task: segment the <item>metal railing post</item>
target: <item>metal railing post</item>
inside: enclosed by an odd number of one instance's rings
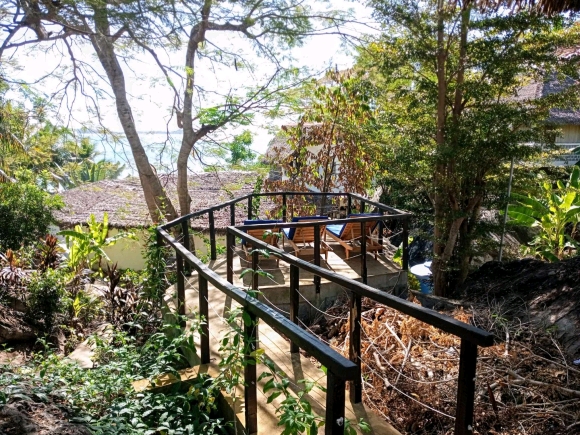
[[[226,235],[226,274],[226,278],[229,283],[233,284],[234,260],[235,238],[233,234],[228,231]]]
[[[181,226],[183,239],[182,238],[183,245],[187,250],[191,252],[190,247],[189,226],[189,222],[188,220],[181,222]],[[191,276],[191,266],[187,263],[183,266],[185,266],[185,276]]]
[[[352,198],[350,194],[348,194],[347,199],[347,216],[351,214],[352,214]]]
[[[210,208],[209,215],[209,220],[210,242],[210,250],[211,260],[216,260],[217,256],[216,249],[216,240],[215,229],[214,210]]]
[[[366,226],[366,222],[361,222],[361,249],[360,247],[361,253],[361,272],[362,282],[367,285],[367,277],[368,273],[367,266],[367,243]]]
[[[259,254],[258,250],[253,248],[252,253],[252,271],[253,269],[252,278],[252,290],[256,290],[256,292],[259,288],[259,276],[257,272],[258,270]]]
[[[477,345],[463,338],[461,343],[458,382],[457,403],[455,426],[455,435],[469,435],[473,434],[473,415],[474,407],[475,385],[477,358]]]
[[[314,263],[316,266],[320,266],[321,257],[320,250],[321,237],[320,236],[320,224],[316,223],[314,225]],[[315,274],[314,278],[315,290],[316,294],[319,294],[321,289],[321,277]]]
[[[177,284],[177,304],[178,314],[185,317],[185,285],[184,266],[184,262],[180,253],[176,253],[176,262]],[[185,327],[185,320],[180,321],[181,327]]]
[[[365,204],[364,200],[361,199],[360,202],[360,214],[365,213]]]
[[[252,206],[253,204],[253,196],[252,194],[249,198],[248,196],[248,202],[247,206],[248,208],[247,212],[248,220],[252,220],[253,214]]]
[[[282,198],[282,218],[283,222],[287,222],[287,197],[285,193],[283,193]]]
[[[379,245],[383,246],[383,236],[385,225],[384,221],[380,220],[379,222],[378,229],[378,241]],[[384,211],[380,209],[377,209],[378,213],[382,216],[384,215]],[[384,253],[384,249],[380,249],[379,253]]]
[[[231,226],[235,226],[236,225],[236,221],[235,208],[236,204],[235,203],[231,203],[233,204],[230,204],[230,224]]]
[[[349,359],[357,365],[359,372],[357,379],[350,382],[350,400],[354,403],[360,403],[362,400],[362,382],[361,359],[361,320],[362,300],[361,296],[351,292],[350,297],[350,330],[349,353]]]
[[[326,410],[325,421],[325,435],[344,435],[345,411],[345,380],[339,377],[328,369],[327,374]]]
[[[210,364],[209,332],[209,321],[208,288],[208,282],[206,278],[199,273],[198,272],[199,302],[199,312],[200,316],[203,320],[201,327],[200,342],[201,364]]]
[[[290,319],[293,323],[298,324],[299,298],[299,267],[294,265],[290,265],[290,309],[289,311],[290,315]],[[290,353],[295,353],[299,351],[299,347],[291,340],[290,349]]]
[[[406,271],[408,270],[409,264],[409,256],[408,235],[409,237],[408,230],[408,219],[405,218],[403,221],[403,225],[402,242],[403,246],[402,259],[402,269]]]
[[[245,408],[246,432],[249,434],[258,433],[257,406],[257,369],[254,355],[255,355],[256,346],[257,326],[256,317],[247,311],[245,313],[250,320],[249,324],[244,323],[244,357],[245,361],[244,374],[245,386],[244,390]]]

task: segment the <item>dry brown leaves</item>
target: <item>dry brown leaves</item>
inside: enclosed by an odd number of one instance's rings
[[[363,299],[362,334],[363,399],[366,405],[385,417],[403,434],[453,434],[459,360],[460,339],[431,326],[367,299]],[[566,360],[557,343],[546,331],[539,331],[520,323],[512,325],[505,321],[499,322],[495,320],[485,323],[494,325],[494,333],[500,337],[514,337],[508,345],[498,340],[495,346],[479,350],[477,374],[474,434],[520,434],[535,435],[580,434],[580,368],[574,367]],[[348,316],[348,303],[339,303],[327,310],[328,315],[318,326],[319,334],[343,354],[348,355],[348,321],[336,319]],[[473,323],[473,313],[461,309],[451,314],[457,319],[467,323]],[[478,325],[483,316],[494,317],[493,312],[476,313]]]

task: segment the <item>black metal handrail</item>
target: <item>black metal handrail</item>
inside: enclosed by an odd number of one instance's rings
[[[460,435],[472,434],[475,379],[478,346],[486,347],[493,345],[493,335],[473,326],[391,295],[366,285],[366,237],[361,237],[361,275],[363,283],[334,273],[320,267],[320,227],[328,223],[323,221],[287,222],[287,198],[294,196],[346,196],[348,201],[347,212],[351,213],[353,200],[358,201],[360,212],[364,212],[367,204],[373,207],[381,216],[332,219],[332,223],[360,222],[363,235],[366,222],[380,220],[382,225],[389,220],[401,220],[403,225],[402,243],[403,247],[402,270],[406,271],[408,267],[408,222],[410,214],[351,193],[281,192],[250,194],[179,218],[158,228],[159,242],[165,241],[175,249],[178,277],[178,306],[181,314],[185,314],[185,297],[184,262],[198,272],[200,314],[208,318],[207,283],[209,282],[241,304],[252,319],[260,318],[289,338],[291,352],[297,352],[302,347],[327,367],[326,434],[343,434],[345,383],[350,380],[350,397],[356,404],[362,400],[362,387],[360,349],[362,296],[370,298],[461,338],[460,360],[455,427],[455,434]],[[304,331],[298,326],[299,290],[299,279],[300,269],[314,274],[314,284],[319,292],[322,278],[340,285],[350,291],[350,337],[349,360],[334,351],[329,347]],[[258,252],[255,248],[266,249],[273,255],[290,265],[290,320],[284,317],[268,306],[248,296],[246,292],[233,286],[233,258],[236,237],[251,243],[254,249],[252,253],[252,267],[255,272],[258,268]],[[314,227],[315,241],[314,264],[302,260],[280,249],[248,235],[244,230],[249,229],[272,228],[272,224],[241,225],[236,227],[235,210],[236,204],[247,200],[248,219],[252,219],[252,200],[264,196],[282,196],[282,222],[275,224],[276,228]],[[189,251],[189,220],[208,214],[209,220],[211,259],[216,260],[216,246],[214,212],[230,206],[230,227],[226,229],[227,242],[227,281],[223,280]],[[246,427],[249,433],[257,430],[256,365],[248,364],[245,369]],[[201,363],[209,363],[209,332],[207,323],[202,327],[201,348]],[[183,244],[170,235],[167,230],[180,225]],[[255,330],[246,328],[246,335],[250,341],[249,350],[255,347]],[[258,275],[254,272],[253,287],[258,290]]]

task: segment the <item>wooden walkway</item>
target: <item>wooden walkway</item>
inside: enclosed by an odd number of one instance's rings
[[[301,387],[300,380],[305,379],[314,381],[326,388],[326,375],[308,359],[298,353],[290,354],[290,342],[264,323],[260,322],[258,327],[259,347],[265,350],[265,356],[272,360],[279,370],[285,373],[291,382],[291,387],[296,393]],[[210,345],[211,359],[209,367],[203,369],[210,372],[215,371],[220,360],[219,343],[229,328],[225,321],[229,310],[236,307],[236,303],[210,284],[208,290]],[[260,289],[269,301],[284,308],[288,303],[288,271],[281,262],[279,270],[273,259],[261,259],[260,267],[274,275],[273,280],[264,277],[260,278]],[[258,384],[258,434],[273,435],[282,433],[284,427],[278,426],[276,411],[283,397],[279,397],[270,404],[266,403],[266,397],[263,393],[264,380]],[[398,267],[381,257],[378,261],[368,255],[369,285],[372,278],[384,283],[385,287],[406,284],[406,275],[399,272]],[[361,404],[350,404],[347,393],[346,417],[354,422],[362,418],[371,425],[372,430],[371,434],[392,435],[401,435],[393,427],[373,412],[368,410]],[[356,268],[358,264],[356,258],[345,262],[335,253],[331,253],[327,267],[353,278],[357,278]],[[196,272],[186,282],[186,313],[198,313],[198,289]],[[325,415],[326,394],[316,389],[309,393],[308,398],[314,412],[321,416]],[[242,257],[236,257],[234,263],[234,284],[243,287],[247,287],[239,278],[241,271],[248,267],[242,253]],[[239,423],[244,424],[243,391],[240,387],[233,404]],[[304,296],[312,296],[314,289],[311,276],[301,276],[300,289]],[[323,281],[319,297],[331,298],[343,290]],[[224,256],[211,263],[212,269],[225,277],[226,260]],[[174,287],[169,287],[165,299],[169,309],[175,309],[176,291]],[[258,377],[267,368],[258,366]],[[193,359],[189,362],[193,365],[200,363]],[[301,306],[309,306],[302,299]],[[311,303],[320,302],[312,298]],[[199,347],[199,337],[195,338]],[[243,278],[251,279],[249,274]],[[322,427],[318,433],[324,433]]]

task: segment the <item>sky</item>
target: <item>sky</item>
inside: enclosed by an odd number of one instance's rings
[[[173,95],[167,83],[163,80],[154,61],[150,56],[144,54],[127,61],[124,67],[127,90],[138,130],[143,142],[150,147],[148,153],[153,164],[165,164],[170,171],[175,155],[174,148],[179,145],[180,135],[174,135],[170,138],[172,143],[166,143],[167,135],[158,132],[179,130],[175,119],[169,120],[170,109],[173,104]],[[238,38],[232,38],[231,34],[223,33],[218,35],[209,34],[207,38],[225,49],[241,54],[246,52],[248,60],[257,65],[251,75],[242,69],[224,68],[202,62],[196,69],[196,82],[208,90],[222,93],[241,91],[246,86],[264,82],[272,71],[272,67],[252,53],[252,49],[247,42]],[[319,74],[329,68],[345,69],[353,65],[354,59],[352,50],[345,47],[339,34],[311,36],[302,47],[295,48],[289,53],[294,59],[291,65],[309,69],[310,73]],[[17,73],[18,79],[29,83],[49,74],[38,89],[48,95],[55,89],[62,88],[65,82],[58,72],[59,62],[69,63],[64,44],[51,44],[44,50],[35,50],[24,57],[22,49],[15,58],[21,68]],[[76,130],[85,125],[96,125],[96,114],[89,111],[84,97],[78,92],[75,101],[72,97],[59,101],[54,101],[58,121]],[[98,101],[103,126],[114,132],[122,132],[108,85],[95,73],[88,79],[102,91],[92,96]],[[357,35],[373,32],[372,27],[371,11],[360,3],[342,0],[331,2],[332,9],[352,9],[358,23],[369,23],[371,27],[360,24],[350,24],[343,29],[346,33]],[[292,120],[286,119],[268,120],[258,116],[249,128],[254,136],[253,149],[260,154],[264,153],[273,135],[269,130]],[[131,164],[130,151],[122,143],[100,142],[101,150],[107,158]],[[101,71],[91,47],[72,45],[79,62],[96,66],[95,71]],[[185,56],[183,50],[171,53],[159,52],[161,62],[181,71]],[[221,136],[222,141],[235,132],[231,129]],[[162,159],[158,157],[160,149],[165,149]],[[212,96],[204,103],[211,106]],[[101,140],[92,135],[96,142]],[[71,112],[66,107],[74,107]]]

